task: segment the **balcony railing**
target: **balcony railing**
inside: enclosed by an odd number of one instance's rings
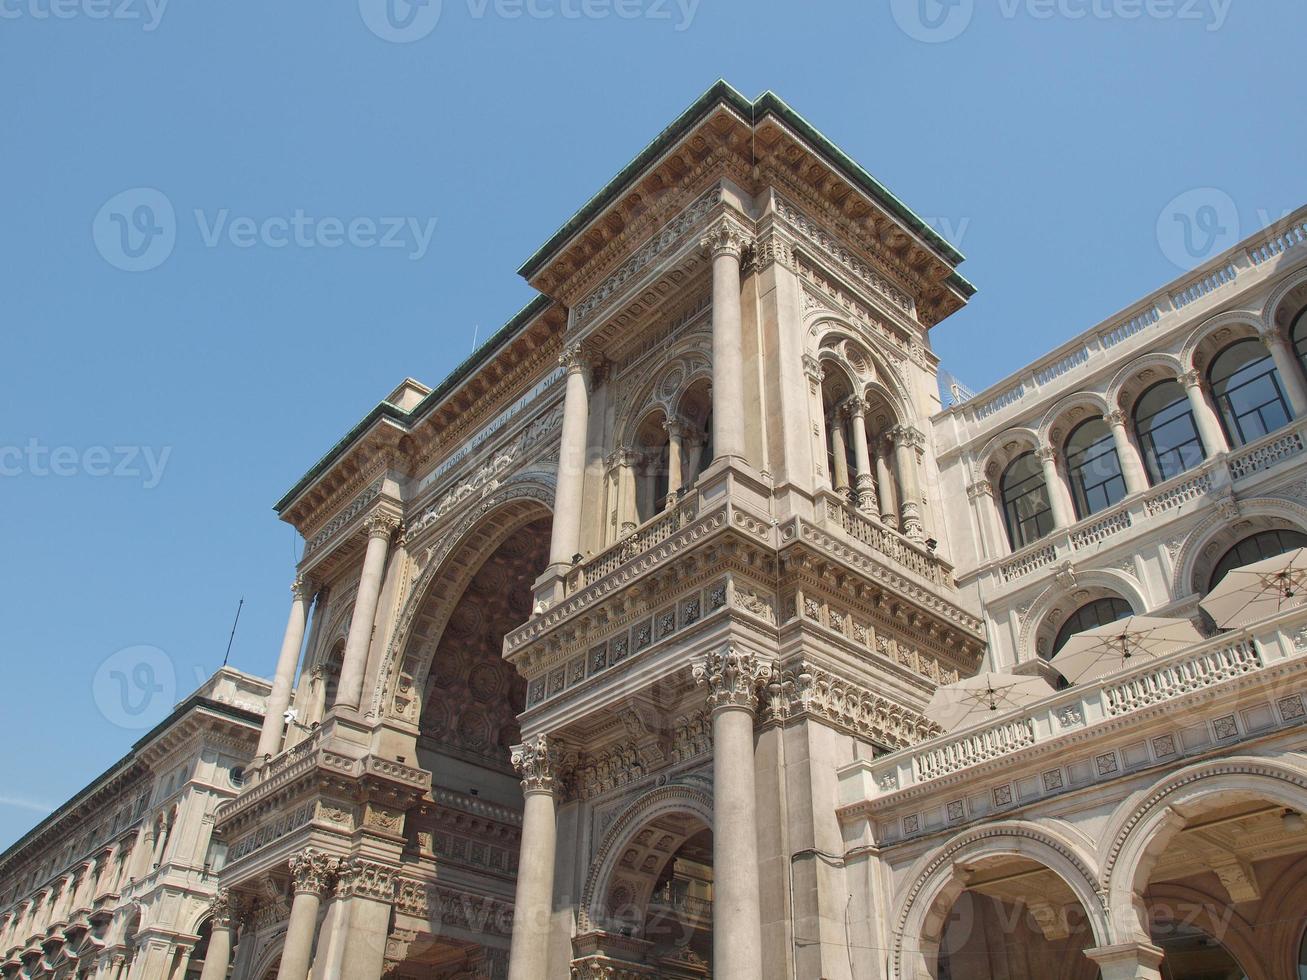
[[[880,797],[1048,744],[1050,749],[1069,730],[1081,744],[1089,737],[1084,730],[1163,705],[1181,706],[1189,697],[1220,698],[1219,687],[1296,660],[1307,671],[1307,654],[1297,638],[1307,631],[1307,608],[1295,608],[1252,627],[1196,643],[1172,655],[1049,696],[1025,708],[997,716],[991,724],[937,737],[870,762],[853,763],[840,773],[846,804]]]
[[[1066,528],[1060,529],[997,562],[998,571],[1003,582],[1009,582],[1051,565],[1082,550],[1103,544],[1141,522],[1158,518],[1210,494],[1223,483],[1233,484],[1302,454],[1307,446],[1307,419],[1301,419],[1255,442],[1209,460],[1197,467]]]
[[[952,566],[926,549],[914,543],[897,531],[863,514],[850,504],[840,500],[832,494],[826,494],[826,518],[840,526],[845,533],[900,566],[937,585],[953,588]]]
[[[697,491],[691,490],[670,509],[651,519],[613,546],[585,562],[579,569],[576,587],[589,586],[615,571],[627,562],[663,542],[682,529],[697,517],[699,508],[699,496]]]

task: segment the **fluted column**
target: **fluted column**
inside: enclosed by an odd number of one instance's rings
[[[1204,393],[1199,372],[1189,370],[1182,378],[1199,433],[1207,456],[1228,452],[1229,446],[1222,428]]]
[[[298,577],[291,586],[292,602],[276,667],[276,671],[266,708],[255,758],[261,760],[268,756],[275,755],[281,750],[284,721],[283,716],[289,705],[296,670],[299,662],[311,599],[311,587]]]
[[[543,733],[513,747],[511,762],[522,777],[524,809],[508,980],[547,980],[548,950],[552,908],[556,843],[556,796],[559,762],[556,748]]]
[[[712,309],[713,445],[716,458],[730,458],[743,463],[746,458],[744,420],[742,324],[740,297],[740,259],[749,240],[748,233],[732,219],[723,217],[711,227],[701,241],[701,245],[712,257]]]
[[[580,550],[580,536],[582,501],[589,409],[589,396],[585,359],[581,345],[573,344],[564,350],[558,361],[566,370],[566,382],[560,440],[560,448],[551,536],[550,565],[570,565]]]
[[[382,586],[390,539],[399,524],[398,518],[385,512],[375,512],[364,522],[368,537],[361,575],[343,656],[343,663],[335,704],[356,709],[360,708],[375,615]]]
[[[676,504],[683,481],[682,474],[682,462],[683,440],[686,433],[686,425],[678,419],[668,419],[663,422],[668,435],[668,490],[664,509],[672,509]]]
[[[1049,500],[1055,527],[1062,528],[1070,526],[1075,521],[1071,510],[1065,485],[1057,465],[1057,451],[1051,447],[1044,446],[1039,449],[1037,454],[1042,466],[1046,490]]]
[[[856,471],[855,484],[858,509],[869,514],[876,514],[879,509],[868,444],[866,429],[867,404],[862,398],[852,398],[845,403],[853,438]]]
[[[1307,382],[1304,378],[1302,367],[1283,336],[1276,332],[1261,335],[1260,339],[1271,355],[1296,419],[1307,415]]]
[[[758,686],[770,676],[770,667],[747,652],[730,646],[710,653],[693,665],[693,677],[709,689],[708,702],[712,714],[713,738],[713,972],[714,980],[755,980],[762,975],[762,941],[757,838],[753,725]]]
[[[294,893],[278,976],[279,980],[306,980],[310,968],[322,893],[329,883],[338,866],[338,860],[319,851],[310,848],[290,858],[290,864]]]
[[[1160,948],[1144,942],[1132,942],[1112,946],[1087,949],[1083,953],[1100,968],[1101,980],[1161,980],[1160,968],[1164,955]]]
[[[878,437],[874,442],[872,447],[874,454],[875,465],[880,492],[879,499],[881,522],[892,528],[898,528],[897,504],[889,458],[890,450],[883,437]]]
[[[845,422],[841,412],[838,407],[833,414],[831,432],[833,460],[833,490],[843,498],[847,499],[850,488],[850,481],[847,463],[847,451],[845,429]]]
[[[1139,493],[1148,489],[1149,485],[1140,455],[1130,438],[1127,431],[1124,413],[1119,410],[1114,410],[1107,415],[1106,419],[1110,425],[1127,492],[1131,494]]]
[[[900,530],[912,540],[921,540],[925,537],[921,511],[919,483],[917,473],[917,448],[921,441],[921,434],[909,426],[897,426],[892,431],[892,435],[901,496],[900,503]]]
[[[230,963],[232,943],[232,916],[233,908],[232,899],[227,889],[220,889],[210,902],[211,917],[210,936],[200,980],[227,980],[227,974]]]

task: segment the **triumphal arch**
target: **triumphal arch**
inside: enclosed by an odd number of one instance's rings
[[[751,102],[721,83],[702,97],[520,268],[540,295],[436,390],[405,380],[277,505],[305,540],[261,743],[248,785],[215,819],[226,854],[208,963],[243,977],[702,977],[823,976],[823,933],[843,920],[846,904],[822,855],[841,851],[835,766],[916,742],[934,730],[919,712],[935,684],[976,670],[983,651],[980,620],[961,603],[938,542],[942,520],[924,422],[939,405],[927,329],[963,305],[973,288],[954,270],[962,256],[774,95]],[[793,952],[792,929],[814,940]]]

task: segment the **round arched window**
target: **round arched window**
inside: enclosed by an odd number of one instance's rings
[[[1254,534],[1241,540],[1226,552],[1217,563],[1209,579],[1208,590],[1214,589],[1230,570],[1262,560],[1280,555],[1299,547],[1307,547],[1307,535],[1294,530],[1272,529]]]
[[[1298,313],[1290,328],[1289,337],[1300,363],[1307,372],[1307,307]]]
[[[1149,387],[1136,402],[1133,415],[1136,433],[1150,480],[1154,485],[1167,480],[1201,463],[1205,455],[1188,397],[1180,384],[1174,380],[1167,380]]]
[[[1048,657],[1056,655],[1071,637],[1077,633],[1123,619],[1133,615],[1133,609],[1125,600],[1115,596],[1111,596],[1093,601],[1079,608],[1064,622],[1057,635]]]
[[[1089,419],[1075,428],[1068,438],[1065,447],[1066,462],[1077,517],[1082,519],[1113,505],[1125,496],[1126,490],[1119,459],[1111,430],[1103,418]]]
[[[1005,522],[1011,546],[1015,551],[1051,532],[1054,526],[1050,502],[1040,462],[1032,451],[1017,457],[1008,467],[1001,478],[1001,492]]]
[[[1212,390],[1227,437],[1233,446],[1239,446],[1255,440],[1287,424],[1291,416],[1279,377],[1270,354],[1258,340],[1248,338],[1234,343],[1224,349],[1212,362],[1208,375]]]

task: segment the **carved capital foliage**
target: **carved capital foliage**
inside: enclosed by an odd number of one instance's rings
[[[1124,425],[1126,421],[1125,413],[1118,408],[1109,412],[1106,417],[1108,424],[1112,426]]]
[[[214,927],[229,927],[236,916],[235,901],[227,888],[220,888],[210,901],[209,906]]]
[[[1195,370],[1185,371],[1181,378],[1182,383],[1187,387],[1196,387],[1200,385],[1201,381],[1201,376],[1199,372]]]
[[[891,429],[889,434],[895,446],[905,446],[921,450],[925,445],[925,437],[921,431],[911,426],[899,425]]]
[[[970,498],[985,497],[993,497],[993,486],[988,480],[981,480],[968,486],[968,494]]]
[[[297,576],[291,586],[291,593],[294,600],[303,600],[313,594],[313,586],[310,581],[302,577]]]
[[[709,688],[708,701],[710,708],[741,707],[754,711],[757,704],[757,693],[759,686],[771,676],[771,666],[751,653],[732,646],[727,646],[721,650],[711,652],[693,665],[692,672],[696,682]]]
[[[820,383],[824,375],[824,370],[821,365],[819,359],[808,353],[804,353],[802,359],[803,369],[808,378],[816,382]]]
[[[382,511],[375,511],[364,520],[363,525],[369,537],[380,537],[388,540],[400,526],[400,519],[392,514]]]
[[[521,777],[524,792],[554,792],[558,787],[560,772],[560,760],[556,745],[544,734],[539,734],[514,747],[511,753],[511,762]]]
[[[1036,452],[1037,457],[1043,462],[1056,462],[1058,455],[1057,450],[1051,446],[1044,445],[1039,447]]]
[[[839,408],[842,413],[851,420],[860,420],[864,419],[869,407],[867,402],[862,398],[855,396],[851,396],[841,402]]]
[[[714,258],[720,255],[730,255],[739,259],[752,242],[752,236],[736,222],[728,217],[722,217],[706,230],[700,240],[700,247],[706,251]]]
[[[397,870],[389,866],[358,857],[352,857],[341,863],[337,881],[336,894],[340,897],[351,897],[356,896],[388,903],[393,901]]]
[[[339,859],[312,848],[308,848],[291,857],[289,863],[295,893],[304,892],[321,893],[333,879],[339,867]]]
[[[574,371],[579,372],[584,371],[587,365],[586,355],[583,345],[579,343],[573,343],[565,347],[559,356],[559,365],[565,368],[570,373]]]

